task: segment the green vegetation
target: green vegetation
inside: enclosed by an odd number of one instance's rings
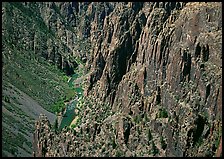
[[[96,105],[99,107],[100,113],[95,112],[93,113],[97,113],[94,115],[97,116],[96,120],[98,123],[102,123],[108,116],[112,115],[112,111],[111,113],[109,104],[105,103],[101,103],[103,104]]]
[[[4,138],[2,138],[2,144],[3,142],[2,147],[3,145],[2,149],[11,153],[15,155],[18,153],[17,145],[18,146],[22,148],[23,148],[23,143],[26,142],[24,143],[29,143],[25,137],[20,133],[16,134],[12,133],[9,129],[5,128],[4,128],[2,132],[2,136],[4,136]],[[30,153],[32,152],[28,152],[26,153]],[[26,151],[25,148],[24,150]]]
[[[153,139],[150,129],[148,127],[148,134],[147,138],[148,136],[148,141],[151,141]]]
[[[73,74],[71,79],[69,80],[68,84],[72,89],[74,86],[73,81],[78,78],[79,74],[75,73],[76,74]]]
[[[3,47],[2,51],[3,59],[2,61],[3,65],[3,86],[9,88],[8,82],[13,85],[39,103],[45,109],[53,113],[60,112],[65,109],[65,102],[68,102],[78,94],[80,99],[83,93],[82,85],[75,89],[67,84],[69,77],[65,75],[62,70],[59,70],[59,63],[61,63],[61,58],[71,60],[67,55],[65,51],[69,52],[68,47],[62,42],[61,37],[57,37],[53,29],[46,24],[44,19],[40,13],[41,4],[35,3],[30,3],[12,2],[8,3],[4,2],[3,5],[4,14],[2,18],[3,22]],[[15,114],[15,117],[21,118],[25,121],[22,122],[11,116],[6,113],[3,114],[3,122],[7,125],[22,132],[22,136],[15,134],[21,142],[20,142],[7,135],[11,133],[11,129],[8,130],[4,128],[7,132],[4,131],[3,139],[4,145],[3,149],[14,154],[18,152],[16,147],[22,147],[22,142],[26,142],[22,138],[23,135],[33,131],[34,121],[28,116],[18,107],[19,101],[16,97],[4,96],[3,98],[4,106],[7,110]],[[60,12],[60,8],[54,4],[54,10],[64,24],[65,20],[64,16]],[[78,44],[83,47],[83,52],[85,53],[90,50],[87,47],[88,43],[83,39],[81,42],[77,40]],[[76,79],[84,74],[84,67],[78,67],[75,71],[78,75],[73,79]],[[78,57],[76,57],[72,60],[76,61],[79,65],[83,65],[83,61]],[[48,54],[50,49],[54,47],[55,45],[61,49],[55,49],[55,53]],[[70,27],[69,24],[65,24],[65,28],[73,32],[76,31]],[[53,128],[57,131],[58,125],[56,121]],[[79,118],[76,124],[77,127],[81,122],[81,118]],[[84,100],[80,100],[80,106],[81,108]],[[25,143],[31,147],[29,142]]]
[[[11,104],[5,103],[3,104],[5,108],[9,111],[13,113],[15,113],[19,116],[25,118],[29,118],[30,121],[30,117],[21,110],[22,109],[18,107],[13,103]],[[34,120],[32,117],[31,120]]]
[[[144,113],[144,122],[146,123],[150,121],[148,117],[147,118],[147,113]]]
[[[152,148],[151,152],[154,156],[159,153],[159,150],[156,146],[154,142],[152,142]]]
[[[77,57],[76,56],[75,60],[78,65],[81,65],[79,64],[84,65],[84,64],[81,60],[81,59]]]
[[[66,107],[64,103],[64,100],[60,100],[56,102],[52,107],[53,111],[56,113],[63,112],[64,111]]]
[[[117,146],[116,141],[115,143],[115,139],[112,139],[112,146],[114,150]]]
[[[51,106],[57,104],[61,102],[57,100],[62,98],[60,97],[65,97],[68,101],[74,94],[67,84],[67,79],[68,79],[62,71],[58,69],[58,66],[50,64],[47,60],[41,56],[46,53],[47,45],[47,40],[50,39],[56,41],[55,37],[56,38],[48,28],[40,15],[38,5],[35,3],[29,3],[28,7],[21,3],[15,2],[10,3],[4,3],[5,11],[3,22],[4,33],[3,34],[3,64],[3,81],[8,81],[19,89],[27,94],[37,101],[47,110],[53,113],[57,108]],[[35,34],[35,47],[30,44],[27,44],[27,41],[33,41],[34,36]]]
[[[81,123],[81,118],[78,117],[76,123],[71,125],[72,130],[73,129],[80,125]]]
[[[73,129],[77,126],[74,124],[72,124],[71,127]]]
[[[67,99],[71,98],[72,94],[72,91],[67,84],[63,79],[64,76],[63,73],[57,70],[52,66],[41,60],[40,59],[38,64],[34,59],[29,60],[29,54],[23,54],[15,50],[14,49],[15,53],[9,58],[5,58],[3,63],[6,63],[5,68],[3,72],[3,77],[4,81],[8,81],[27,94],[38,101],[42,106],[49,111],[53,112],[52,108],[52,104],[58,102],[57,100],[63,95]]]
[[[124,153],[119,149],[117,149],[116,152],[115,157],[124,157]]]
[[[4,101],[8,103],[10,103],[10,98],[8,96],[4,96]]]
[[[37,27],[44,33],[48,35],[48,34],[52,36],[54,36],[54,33],[49,29],[48,28],[40,15],[39,13],[38,15],[38,9],[35,3],[31,4],[29,7],[25,7],[21,2],[11,2],[10,4],[21,12],[23,16],[28,22],[32,22],[35,23],[36,27]]]
[[[65,90],[64,96],[59,98],[59,100],[53,104],[52,108],[54,112],[58,113],[63,111],[63,109],[64,111],[66,107],[65,102],[68,101],[72,100],[75,96],[75,94],[76,94],[74,90],[70,89],[66,89],[68,90]]]
[[[159,109],[158,119],[159,118],[167,118],[168,117],[168,113],[165,108],[163,108]]]
[[[160,140],[162,149],[165,150],[167,146],[167,145],[163,137],[164,136],[160,136]]]
[[[141,115],[136,115],[134,118],[134,122],[137,124],[139,124],[141,120]]]
[[[179,95],[174,95],[174,97],[177,103],[180,99]]]
[[[222,127],[220,126],[218,127],[217,128],[215,132],[214,130],[215,143],[214,143],[216,150],[219,146],[220,142],[220,138],[222,134]],[[220,121],[219,120],[219,122],[220,122]],[[220,125],[221,125],[221,124],[220,123]]]
[[[76,87],[75,90],[78,94],[83,94],[83,89],[80,87]]]
[[[22,130],[25,131],[30,131],[34,130],[28,125],[32,122],[27,116],[23,115],[23,116],[17,113],[15,116],[15,117],[19,117],[23,118],[23,123],[25,124],[23,124],[17,120],[12,116],[9,115],[5,113],[3,113],[2,120],[5,123],[9,126],[14,127],[21,130],[22,132]]]

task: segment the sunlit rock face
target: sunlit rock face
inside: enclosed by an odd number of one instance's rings
[[[92,2],[85,2],[81,3],[75,2],[66,3],[62,2],[57,3],[49,2],[47,3],[35,3],[38,9],[36,14],[42,18],[44,24],[54,38],[47,37],[43,39],[42,35],[35,34],[27,47],[32,47],[35,53],[56,64],[69,75],[73,74],[75,69],[78,65],[72,58],[77,56],[84,62],[87,75],[85,82],[85,98],[82,109],[79,113],[81,120],[80,124],[74,129],[68,128],[56,133],[51,129],[34,140],[35,156],[171,156],[220,156],[222,120],[222,72],[222,52],[221,48],[222,28],[221,3],[201,2],[188,3],[176,2],[118,2],[114,3]],[[22,3],[26,7],[32,9],[29,3]],[[42,127],[45,124],[36,124]],[[28,35],[32,32],[30,28]],[[36,131],[41,129],[36,127]],[[51,134],[51,139],[47,138]]]

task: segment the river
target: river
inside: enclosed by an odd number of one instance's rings
[[[75,107],[79,98],[81,98],[83,95],[83,90],[80,85],[75,86],[74,81],[77,79],[78,75],[79,74],[73,74],[71,78],[68,82],[69,86],[75,90],[77,94],[75,98],[70,101],[70,102],[66,104],[66,109],[64,114],[63,115],[59,128],[60,129],[64,128],[65,126],[69,126],[75,117],[76,115],[74,109],[75,111]]]

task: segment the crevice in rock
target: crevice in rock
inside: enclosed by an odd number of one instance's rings
[[[119,83],[121,80],[123,76],[124,75],[126,74],[127,66],[128,59],[130,58],[132,52],[133,52],[131,36],[129,32],[128,34],[125,38],[121,45],[117,48],[116,53],[116,58],[114,58],[116,64],[114,65],[117,65],[117,70],[116,70],[117,72],[113,82],[117,83],[115,84],[119,84]]]
[[[129,71],[132,63],[135,63],[137,58],[137,52],[139,44],[139,42],[137,42],[136,45],[135,49],[132,54],[129,61],[128,62],[128,69],[127,67],[128,70],[126,71]]]
[[[98,135],[101,131],[101,129],[99,125],[97,129],[97,133]]]
[[[203,132],[206,121],[206,119],[200,115],[199,115],[195,123],[196,125],[196,129],[193,134],[193,147],[199,140],[199,139],[201,136]]]
[[[129,121],[130,120],[125,119],[123,122],[123,126],[124,132],[123,131],[124,137],[124,141],[126,145],[127,145],[129,138],[130,133],[131,125]]]
[[[202,46],[202,58],[203,62],[207,62],[209,58],[209,47],[207,43],[206,46]]]
[[[112,32],[107,33],[109,34],[107,42],[108,44],[111,43],[113,33],[112,35]]]
[[[132,9],[137,13],[142,9],[143,5],[144,2],[134,2],[133,5]]]
[[[116,95],[116,91],[113,91],[111,95],[111,105],[115,104],[114,103],[114,102]]]
[[[134,114],[132,110],[131,109],[130,107],[129,110],[129,115],[133,115]]]
[[[202,64],[200,64],[200,68],[203,72],[205,67],[205,66],[202,62]]]
[[[144,13],[142,13],[139,18],[139,22],[141,23],[143,27],[146,25],[147,19]]]
[[[200,57],[201,51],[200,43],[199,42],[196,46],[195,53],[195,58],[196,58]]]
[[[191,80],[190,79],[191,64],[191,55],[185,51],[184,50],[183,58],[184,64],[183,73],[183,77],[187,77],[187,81]]]
[[[95,139],[97,132],[98,124],[96,122],[94,125],[94,131],[92,141],[95,141]]]
[[[209,95],[210,95],[211,85],[212,84],[208,84],[206,87],[206,95],[205,100],[206,102]]]
[[[63,71],[68,75],[70,75],[74,73],[74,72],[71,68],[68,62],[69,61],[64,61],[64,62],[63,66],[64,65],[63,69],[64,67]]]
[[[159,86],[157,86],[157,90],[156,99],[156,105],[161,103],[161,90]]]

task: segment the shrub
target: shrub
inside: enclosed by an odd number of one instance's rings
[[[159,149],[156,147],[154,142],[152,142],[152,154],[155,155],[159,153]]]
[[[64,101],[62,100],[60,100],[54,104],[52,110],[53,108],[53,111],[58,113],[61,112],[62,112],[62,111],[65,107]]]
[[[113,149],[115,149],[117,145],[116,144],[115,139],[113,139],[112,142]]]
[[[121,150],[118,149],[116,152],[115,156],[118,157],[122,157],[123,154]]]
[[[159,118],[167,118],[168,116],[168,112],[163,108],[164,109],[159,109]]]
[[[73,129],[77,126],[74,124],[72,124],[71,127]]]
[[[160,138],[161,145],[163,150],[165,150],[167,146],[166,141],[165,143],[164,139],[162,135]]]
[[[10,103],[10,98],[7,96],[4,97],[5,102]]]

